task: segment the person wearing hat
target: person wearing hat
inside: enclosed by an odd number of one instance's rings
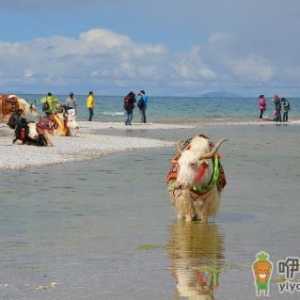
[[[144,90],[141,90],[139,94],[140,98],[138,101],[137,105],[141,113],[141,121],[142,123],[146,123],[147,122],[146,113],[147,106],[149,97],[146,94]]]

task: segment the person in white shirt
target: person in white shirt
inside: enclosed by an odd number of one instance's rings
[[[74,109],[77,116],[77,104],[76,99],[74,95],[74,93],[70,93],[65,102],[66,106],[68,106],[70,108]]]

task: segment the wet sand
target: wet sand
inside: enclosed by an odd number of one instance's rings
[[[219,214],[207,225],[178,223],[170,205],[163,177],[169,168],[169,160],[174,151],[173,147],[154,149],[142,149],[127,153],[117,153],[94,160],[47,167],[32,168],[28,170],[2,172],[0,176],[0,230],[1,240],[0,299],[50,299],[71,300],[84,299],[180,299],[180,295],[192,299],[216,299],[255,299],[255,291],[250,267],[258,250],[268,250],[274,263],[279,258],[299,255],[300,185],[299,126],[231,126],[219,127],[147,131],[123,131],[123,135],[173,141],[197,133],[206,133],[215,140],[225,136],[230,140],[222,147],[223,161],[228,180]],[[204,282],[210,270],[218,270],[219,274],[218,285],[206,290]],[[297,295],[280,295],[274,281],[271,287],[271,299],[297,299]],[[115,135],[120,135],[121,131],[115,131]]]

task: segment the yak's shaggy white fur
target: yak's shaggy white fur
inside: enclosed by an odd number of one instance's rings
[[[208,138],[201,136],[196,136],[191,141],[189,147],[182,152],[178,162],[178,171],[175,186],[175,190],[170,193],[171,200],[176,209],[178,218],[187,220],[185,221],[199,220],[204,223],[208,223],[208,217],[217,213],[220,201],[220,192],[215,184],[207,193],[200,195],[192,191],[197,173],[200,164],[204,162],[208,164],[208,168],[202,180],[202,184],[208,184],[213,172],[211,160],[216,153],[218,148],[223,141],[218,144],[215,149],[210,149],[210,146]]]
[[[178,185],[181,185],[185,187],[192,187],[194,179],[196,175],[198,164],[200,163],[200,159],[201,155],[209,152],[210,150],[208,139],[202,137],[196,136],[191,141],[189,149],[185,150],[182,154],[178,162],[179,166],[179,171],[177,177],[177,181]]]

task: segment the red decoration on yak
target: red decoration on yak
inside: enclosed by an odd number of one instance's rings
[[[196,183],[200,184],[203,180],[203,178],[205,174],[205,173],[208,169],[208,164],[206,162],[202,162],[204,163],[201,163],[198,169],[197,174],[195,177],[195,183]]]

